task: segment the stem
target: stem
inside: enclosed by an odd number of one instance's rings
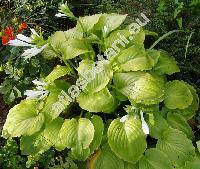
[[[89,51],[88,45],[86,41],[85,42],[85,37],[87,37],[87,34],[85,30],[84,29],[83,25],[79,19],[77,17],[77,21],[80,25],[83,32],[83,42],[86,47],[88,50]],[[85,53],[85,56],[88,57],[89,57],[88,53]]]
[[[157,44],[168,36],[172,34],[173,33],[179,32],[181,30],[174,30],[170,31],[162,36],[157,40],[156,40],[150,48],[150,49],[154,48]]]
[[[76,75],[76,71],[75,73],[74,68],[73,70],[68,62],[67,64],[67,61],[63,59],[61,55],[55,50],[54,49],[50,43],[49,45],[51,49],[51,51],[52,49],[55,54],[56,52],[56,55],[60,58],[58,59],[62,60],[65,64],[70,70],[74,75]]]
[[[190,39],[191,41],[192,36],[194,33],[195,32],[191,32],[188,38],[187,43],[185,49],[185,58],[186,58],[188,50]]]
[[[83,114],[83,110],[81,110],[81,114],[80,114],[79,118],[81,118]]]

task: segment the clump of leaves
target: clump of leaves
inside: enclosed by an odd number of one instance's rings
[[[6,146],[1,147],[0,152],[0,165],[3,169],[7,169],[11,168],[18,169],[25,168],[26,158],[27,157],[23,157],[19,155],[19,149],[18,145],[16,141],[11,139],[8,139],[6,144],[4,145]]]
[[[43,51],[43,55],[50,58],[57,57],[66,65],[57,65],[55,68],[46,78],[42,79],[45,83],[44,89],[46,94],[42,97],[39,97],[23,100],[12,108],[9,112],[6,122],[3,129],[3,136],[7,138],[14,137],[20,137],[20,148],[22,153],[30,156],[38,160],[41,154],[48,150],[53,146],[59,151],[67,149],[71,154],[74,160],[81,161],[87,161],[87,167],[91,169],[118,169],[133,168],[146,169],[151,168],[158,169],[162,168],[166,169],[179,168],[188,169],[200,165],[200,160],[195,147],[192,143],[195,139],[192,130],[187,121],[195,115],[199,105],[199,100],[194,87],[183,81],[176,80],[168,81],[168,76],[180,71],[174,58],[165,51],[152,49],[145,49],[144,44],[145,36],[150,32],[141,29],[129,42],[119,47],[117,55],[113,57],[108,57],[108,60],[102,59],[96,62],[99,58],[96,57],[95,53],[102,53],[111,48],[119,33],[124,34],[127,38],[131,35],[127,27],[123,30],[121,26],[127,15],[109,14],[99,14],[95,15],[76,18],[73,15],[72,19],[77,20],[77,26],[66,31],[58,31],[47,40],[48,47]],[[67,97],[63,97],[60,93],[66,92],[70,89],[70,85],[77,84],[77,79],[81,77],[83,79],[86,74],[94,69],[94,63],[102,69],[83,85],[78,84],[80,93],[74,100]],[[58,110],[54,108],[55,103],[61,103],[62,107]],[[33,94],[37,89],[41,89],[41,86],[34,89]],[[67,13],[69,9],[66,5]],[[43,85],[43,82],[37,84]]]

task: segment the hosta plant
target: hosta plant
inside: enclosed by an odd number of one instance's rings
[[[41,51],[45,58],[51,59],[55,57],[59,58],[60,62],[48,76],[42,79],[33,81],[35,87],[31,90],[26,91],[27,98],[10,109],[2,134],[5,138],[20,137],[20,147],[22,153],[32,158],[38,159],[40,155],[52,147],[56,148],[58,151],[67,150],[76,161],[84,161],[85,167],[92,169],[187,169],[197,169],[200,165],[199,151],[194,134],[188,122],[195,114],[198,109],[199,100],[194,88],[186,82],[179,80],[168,81],[168,76],[180,71],[176,61],[166,51],[144,48],[145,35],[155,34],[141,28],[135,33],[130,31],[130,26],[122,28],[126,15],[111,14],[99,14],[76,18],[66,5],[62,5],[58,16],[70,18],[77,21],[77,25],[73,28],[65,31],[58,31],[46,40],[32,30],[33,34],[30,38],[18,34],[18,39],[10,42],[11,45],[27,44],[30,48],[25,51],[27,59]]]

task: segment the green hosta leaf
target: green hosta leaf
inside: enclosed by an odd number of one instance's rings
[[[170,159],[174,166],[178,166],[180,167],[184,165],[186,161],[189,161],[194,155],[195,157],[195,149],[192,144],[192,141],[187,138],[185,134],[181,131],[180,131],[176,129],[170,128],[163,132],[162,138],[158,140],[156,147],[160,150],[164,152],[168,157]]]
[[[103,136],[104,128],[104,124],[102,119],[100,119],[102,118],[96,115],[94,115],[91,119],[91,121],[93,125],[95,130],[94,137],[94,138],[91,144],[90,145],[90,150],[91,154],[97,149],[98,149],[101,143]]]
[[[177,63],[173,57],[169,55],[166,51],[160,51],[160,56],[158,60],[158,62],[154,68],[153,70],[157,73],[161,75],[166,74],[170,75],[177,72],[180,72],[180,70],[178,66],[177,67]]]
[[[130,164],[132,163],[125,162],[124,165],[124,169],[139,169],[138,166],[139,165]]]
[[[59,118],[57,118],[48,124],[47,124],[43,133],[44,138],[45,138],[49,145],[54,146],[55,146],[56,149],[60,150],[64,150],[66,146],[62,145],[61,140],[59,136],[59,133],[62,126],[64,122],[64,120],[63,119],[58,117]]]
[[[42,52],[42,56],[46,59],[50,59],[49,60],[57,57],[57,55],[56,51],[52,50],[52,47],[48,45]]]
[[[89,148],[83,149],[79,147],[83,146],[81,144],[77,144],[75,147],[71,148],[71,152],[73,156],[73,158],[77,159],[81,161],[84,161],[89,157],[90,153],[90,149]]]
[[[116,107],[116,102],[114,97],[112,96],[107,88],[104,88],[104,89],[96,93],[90,94],[91,93],[85,94],[87,93],[81,93],[77,98],[78,103],[81,108],[86,110],[90,112],[101,112],[108,113],[113,112]]]
[[[121,44],[117,45],[118,48],[122,50],[122,51],[128,47],[132,46],[134,44],[138,44],[139,47],[139,45],[143,46],[143,43],[145,39],[145,34],[143,30],[140,30],[140,32],[134,35],[131,35],[130,31],[125,29],[123,30],[118,30],[114,31],[106,38],[104,44],[105,42],[105,47],[106,49],[111,48],[113,48],[113,43],[116,42],[114,41],[119,42],[123,44],[123,47]],[[133,39],[131,40],[129,39],[130,35]],[[124,39],[125,38],[127,39]]]
[[[187,108],[191,104],[193,100],[193,96],[190,90],[186,84],[182,81],[175,80],[170,82],[169,81],[166,85],[166,88],[164,102],[167,108],[171,109],[175,109],[180,108],[178,109],[183,109]]]
[[[58,81],[54,81],[54,83],[48,87],[48,89],[50,92],[50,93],[46,100],[44,107],[42,111],[44,113],[45,117],[45,122],[47,122],[47,123],[54,119],[58,117],[60,113],[66,109],[70,103],[70,101],[67,96],[67,89],[69,88],[69,84],[64,81],[60,80],[56,80]]]
[[[20,150],[21,150],[23,155],[28,155],[35,156],[43,153],[49,149],[50,147],[48,143],[43,136],[41,132],[37,132],[39,133],[36,133],[30,136],[23,136],[20,141]]]
[[[125,50],[119,55],[118,60],[118,61],[120,64],[121,69],[125,71],[136,71],[141,70],[141,71],[145,70],[149,70],[157,63],[159,56],[160,55],[158,51],[154,50],[147,50],[147,52],[145,52],[145,50],[143,46],[139,46],[135,45],[136,46],[131,46],[131,47]]]
[[[93,53],[93,51],[92,47],[88,44],[87,43],[84,39],[70,39],[70,40],[63,43],[62,44],[60,48],[59,48],[64,59],[72,59],[79,55],[89,53]]]
[[[199,106],[199,98],[196,92],[196,91],[193,86],[189,85],[190,84],[185,83],[190,90],[190,92],[191,92],[193,96],[193,100],[191,105],[185,109],[179,111],[179,113],[185,117],[186,119],[190,119],[194,116],[196,111],[198,110]]]
[[[98,23],[94,26],[94,29],[97,30],[103,31],[103,36],[106,37],[109,33],[117,28],[123,23],[126,18],[127,15],[110,14],[109,14],[102,14],[100,18]]]
[[[101,150],[97,151],[89,160],[88,167],[88,169],[124,169],[124,162],[115,155],[110,149],[108,145],[104,146],[103,146]]]
[[[97,67],[99,68],[98,70],[94,68],[94,62],[90,60],[83,60],[79,65],[78,72],[81,78],[85,78],[85,79],[87,82],[86,87],[82,90],[86,93],[88,92],[92,94],[93,93],[98,92],[104,88],[105,88],[107,84],[108,84],[111,79],[113,75],[113,71],[110,65],[106,62],[99,62]]]
[[[46,80],[49,84],[50,83],[59,78],[68,74],[70,74],[70,70],[66,67],[68,66],[63,66],[57,65],[54,69],[45,79],[45,82]]]
[[[164,90],[162,89],[164,88],[163,85],[162,77],[158,77],[148,73],[144,72],[131,72],[127,73],[115,73],[114,78],[114,82],[115,88],[119,91],[124,95],[128,97],[132,101],[138,103],[146,104],[147,105],[152,104],[156,104],[162,101],[163,101]]]
[[[185,167],[182,169],[199,169],[200,165],[200,158],[194,158],[190,161],[186,162]]]
[[[200,152],[200,140],[196,142],[198,151]]]
[[[83,37],[83,33],[82,33],[75,28],[71,28],[73,29],[70,29],[66,31],[58,31],[53,34],[49,39],[49,41],[54,50],[57,50],[55,51],[59,52],[59,50],[63,43],[64,43],[71,39],[79,39]]]
[[[142,157],[139,162],[139,168],[142,169],[173,169],[172,164],[168,158],[166,154],[165,154],[161,151],[155,148],[150,148],[152,149],[148,149],[145,153],[145,156]]]
[[[66,39],[70,40],[71,39],[79,39],[83,38],[83,32],[78,30],[76,27],[73,28],[66,31],[64,31],[64,36],[65,34]]]
[[[141,123],[139,119],[132,116],[129,116],[127,120],[124,121],[126,122],[121,122],[120,119],[116,119],[112,121],[108,129],[108,142],[112,150],[117,156],[126,161],[132,163],[136,163],[141,157],[145,150],[147,146],[146,139],[146,137],[142,130]]]
[[[154,112],[156,113],[149,113],[149,124],[148,122],[150,129],[150,135],[154,138],[159,139],[161,138],[164,131],[168,128],[168,124],[166,120],[161,116],[159,112]]]
[[[94,137],[94,127],[90,120],[89,120],[85,118],[81,118],[77,121],[76,119],[70,119],[72,120],[67,119],[62,126],[61,130],[60,131],[60,137],[62,141],[62,144],[66,146],[67,148],[71,148],[72,150],[73,155],[79,159],[81,159],[81,160],[86,158],[85,154],[87,154],[89,155],[88,151],[90,144],[91,144]]]
[[[41,128],[43,124],[44,120],[44,115],[41,113],[39,113],[39,105],[37,101],[33,100],[23,100],[17,105],[10,109],[6,122],[3,128],[3,134],[6,138],[8,136],[6,135],[13,137],[19,137],[22,135],[31,135],[39,131]]]
[[[193,139],[194,137],[193,132],[191,128],[183,116],[179,114],[175,113],[169,112],[167,116],[167,118],[168,124],[174,128],[175,128],[185,133],[189,139]]]
[[[99,20],[102,14],[94,14],[96,15],[81,17],[79,19],[79,23],[78,21],[76,28],[77,26],[77,29],[81,31],[88,32],[92,30],[94,26]],[[81,25],[80,23],[81,21]],[[85,30],[82,30],[83,29]]]

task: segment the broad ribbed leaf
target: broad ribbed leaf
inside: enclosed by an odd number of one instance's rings
[[[96,115],[94,115],[91,119],[91,121],[94,127],[95,132],[94,134],[94,138],[91,144],[90,145],[90,151],[91,155],[96,149],[98,149],[101,143],[103,135],[104,129],[104,124],[102,119],[100,119],[102,118]]]
[[[200,140],[196,142],[197,146],[197,148],[200,154]]]
[[[33,100],[24,100],[22,101],[11,109],[10,110],[6,120],[6,122],[3,128],[3,136],[5,137],[9,136],[14,137],[19,137],[22,135],[31,135],[39,131],[41,128],[43,124],[44,120],[44,115],[41,113],[39,113],[39,105],[37,101]]]
[[[58,81],[54,81],[54,83],[48,87],[48,89],[50,92],[50,93],[45,102],[44,108],[43,108],[42,112],[44,113],[45,117],[45,122],[47,122],[47,123],[54,119],[58,117],[60,113],[66,109],[70,103],[70,99],[67,96],[68,93],[67,90],[69,88],[69,84],[64,81],[60,80],[56,80]]]
[[[89,159],[88,164],[88,169],[124,169],[124,162],[120,159],[110,150],[109,146],[105,145],[107,146],[103,146],[101,150],[99,150]]]
[[[143,133],[140,120],[137,118],[129,115],[128,119],[123,122],[120,121],[120,119],[116,119],[112,121],[108,129],[108,142],[113,152],[120,158],[126,161],[131,163],[135,163],[140,159],[146,148],[147,147],[146,138],[145,134]]]
[[[59,78],[68,74],[71,74],[70,70],[66,67],[68,66],[63,66],[57,65],[54,69],[45,79],[45,81],[48,81],[46,82],[51,83],[55,80]]]
[[[124,164],[124,169],[139,169],[138,165],[133,164],[126,162]]]
[[[174,80],[175,81],[168,82],[166,85],[166,89],[165,93],[164,102],[167,108],[172,109],[183,109],[187,108],[191,104],[193,100],[193,96],[190,90],[186,84],[182,81]]]
[[[38,132],[30,136],[25,136],[21,137],[20,144],[20,149],[23,155],[29,155],[33,156],[41,154],[48,150],[50,147],[50,146],[43,136],[41,132]]]
[[[93,53],[93,51],[92,47],[88,44],[87,45],[84,39],[70,39],[70,40],[63,43],[62,44],[59,49],[60,49],[62,55],[64,59],[72,59],[79,55],[89,53]]]
[[[158,62],[154,68],[153,69],[157,74],[161,75],[166,74],[170,75],[177,72],[180,72],[180,70],[178,66],[177,67],[177,63],[173,57],[169,55],[166,51],[161,50],[160,52],[160,56],[158,60]]]
[[[70,119],[65,120],[64,124],[63,124],[59,134],[62,142],[62,145],[66,146],[67,148],[71,148],[74,157],[80,160],[84,160],[89,156],[90,150],[88,150],[90,145],[91,144],[94,137],[94,127],[90,120],[89,120],[85,118],[81,118],[78,121],[75,119],[68,120]]]
[[[117,28],[123,23],[126,18],[127,15],[110,14],[109,14],[102,14],[100,18],[98,23],[94,26],[94,29],[97,30],[103,31],[103,36],[106,37],[109,33]]]
[[[79,145],[78,143],[75,147],[71,148],[71,152],[73,156],[73,158],[74,158],[80,161],[84,161],[89,157],[90,153],[90,149],[88,148],[84,149],[80,148],[81,146],[81,142]]]
[[[140,70],[141,71],[146,70],[150,70],[158,61],[159,56],[160,54],[158,51],[154,50],[147,50],[146,52],[143,46],[134,45],[129,48],[122,51],[118,58],[118,61],[120,64],[121,69],[125,71],[136,71]]]
[[[94,67],[94,62],[90,60],[83,60],[79,65],[78,71],[79,75],[87,81],[87,85],[86,86],[83,90],[86,94],[86,92],[93,93],[98,92],[104,88],[105,88],[107,84],[108,84],[111,79],[113,75],[113,72],[111,66],[106,62],[99,62],[98,66],[99,70],[95,70]]]
[[[102,14],[94,14],[96,15],[88,16],[80,17],[79,20],[79,22],[77,22],[77,26],[76,26],[79,31],[81,31],[88,32],[92,30],[94,26],[99,20]],[[81,21],[81,25],[80,23]]]
[[[198,110],[199,106],[199,98],[196,92],[196,91],[193,86],[189,85],[190,84],[185,83],[190,90],[190,92],[191,92],[193,96],[193,100],[191,105],[185,109],[179,111],[179,113],[185,117],[186,119],[190,119],[194,116],[196,111]]]
[[[162,138],[158,140],[156,147],[161,151],[162,151],[166,154],[173,164],[173,166],[178,166],[180,167],[184,165],[186,161],[188,161],[193,157],[195,156],[195,148],[194,148],[191,140],[189,140],[183,132],[176,129],[170,128],[163,132]]]
[[[118,49],[119,47],[122,51],[123,50],[133,45],[134,44],[138,44],[139,47],[139,45],[143,46],[143,43],[145,39],[145,34],[143,30],[140,30],[140,32],[136,34],[132,35],[131,34],[129,30],[128,29],[124,29],[122,30],[118,30],[114,31],[106,38],[104,44],[105,42],[105,47],[106,49],[111,48],[113,48],[113,44],[116,40],[116,42],[120,40],[122,41],[121,43],[125,46],[119,45],[118,44]],[[133,39],[131,40],[129,39],[130,35]],[[127,39],[125,40],[124,41],[124,36]],[[126,43],[127,42],[129,43]]]
[[[168,124],[174,128],[175,128],[185,133],[189,139],[193,139],[194,137],[193,132],[191,128],[183,116],[177,113],[175,113],[169,112],[167,116],[167,120]]]
[[[59,50],[63,43],[64,43],[71,39],[75,39],[75,38],[79,39],[83,37],[83,33],[82,33],[75,28],[71,28],[73,29],[70,29],[66,31],[58,31],[53,34],[49,39],[50,44],[53,48],[55,51],[59,53]]]
[[[162,137],[163,132],[168,128],[168,124],[166,120],[160,115],[160,112],[156,112],[154,113],[149,113],[149,118],[148,122],[150,129],[150,135],[154,138],[158,139]]]
[[[55,146],[56,149],[61,150],[65,149],[65,147],[66,146],[62,145],[61,140],[59,136],[59,133],[64,121],[63,119],[58,117],[59,118],[57,118],[45,126],[45,129],[43,133],[44,138],[45,138],[49,145],[54,146]]]
[[[52,50],[52,47],[48,45],[42,52],[42,56],[46,59],[50,60],[56,58],[57,56],[57,55],[56,51]]]
[[[168,158],[166,154],[163,154],[165,153],[155,148],[150,148],[152,149],[148,149],[145,153],[145,156],[142,157],[139,162],[139,168],[142,169],[173,169],[172,164]]]
[[[116,102],[114,97],[112,96],[107,88],[104,88],[104,89],[96,93],[90,94],[91,93],[85,94],[87,93],[81,93],[77,98],[78,103],[81,108],[86,110],[90,112],[101,112],[108,113],[113,112],[116,107]]]
[[[131,72],[127,73],[115,73],[114,78],[114,84],[117,90],[121,92],[124,95],[128,97],[132,101],[138,103],[146,104],[147,105],[152,104],[156,104],[162,101],[163,101],[164,90],[162,77],[160,77],[154,76],[149,73],[143,72]]]
[[[65,33],[62,31],[57,31],[50,37],[49,42],[50,40],[50,44],[55,51],[59,50],[62,44],[68,40],[69,39],[65,37]]]
[[[191,160],[187,162],[186,163],[184,168],[182,169],[199,169],[200,167],[200,158],[196,157],[197,158],[194,158]]]

